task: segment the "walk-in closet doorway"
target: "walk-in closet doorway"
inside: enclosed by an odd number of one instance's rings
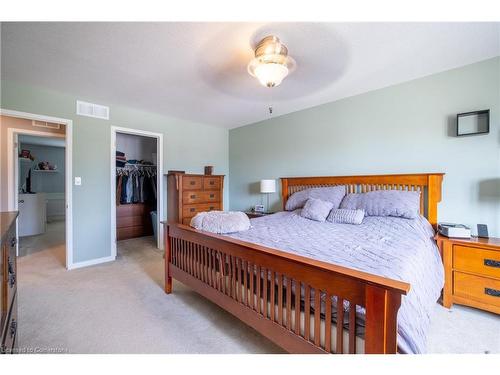
[[[159,249],[163,249],[163,229],[160,223],[163,217],[164,206],[163,187],[163,134],[134,129],[119,127],[111,127],[111,181],[111,255],[116,258],[118,241],[142,237],[153,236]]]

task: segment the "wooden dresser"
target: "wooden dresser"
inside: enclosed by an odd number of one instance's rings
[[[17,285],[16,274],[17,270],[16,257],[16,220],[19,212],[0,212],[0,231],[1,235],[0,262],[1,298],[0,345],[0,353],[14,353],[16,348],[17,318],[17,299],[16,295]]]
[[[224,175],[204,175],[177,173],[167,174],[168,184],[167,188],[168,196],[168,212],[167,217],[168,221],[173,221],[189,225],[191,218],[200,212],[216,210],[223,210],[223,189]]]
[[[144,203],[136,203],[132,204],[125,204],[117,205],[116,210],[116,217],[117,239],[119,241],[137,237],[148,236],[153,235],[153,230],[150,212],[156,209],[156,207],[150,204]]]
[[[455,303],[474,307],[500,314],[500,239],[496,238],[482,239],[483,238],[460,239],[449,238],[439,235],[435,238],[442,253],[445,271],[445,285],[443,293],[443,306],[449,308]]]

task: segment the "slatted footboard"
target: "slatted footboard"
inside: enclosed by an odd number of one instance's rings
[[[297,353],[396,353],[397,323],[397,314],[402,298],[409,290],[409,284],[276,250],[222,236],[201,232],[180,224],[166,224],[165,249],[165,293],[172,293],[172,278],[178,280],[229,312],[289,352]]]

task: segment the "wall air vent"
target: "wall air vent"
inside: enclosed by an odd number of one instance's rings
[[[107,120],[109,120],[109,107],[100,105],[77,100],[77,104],[76,107],[77,111],[77,115],[85,116]]]
[[[59,130],[61,126],[60,124],[53,123],[35,120],[32,120],[32,126],[37,127],[52,129],[56,129]]]

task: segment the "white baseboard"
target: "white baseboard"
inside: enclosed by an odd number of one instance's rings
[[[107,256],[109,257],[105,257],[79,262],[74,263],[68,266],[67,269],[69,270],[86,267],[95,265],[103,263],[110,262],[115,260],[115,256]]]

